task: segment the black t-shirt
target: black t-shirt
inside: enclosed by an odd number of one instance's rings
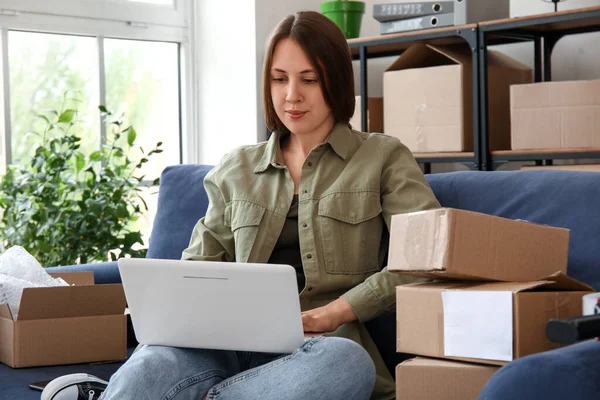
[[[299,292],[302,291],[305,285],[305,276],[302,263],[300,248],[298,228],[298,195],[294,195],[291,206],[286,219],[284,226],[272,253],[268,262],[271,264],[284,264],[293,266],[296,271]]]

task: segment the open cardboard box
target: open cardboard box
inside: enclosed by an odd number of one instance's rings
[[[455,400],[476,400],[484,386],[494,373],[498,371],[499,367],[454,361],[417,357],[405,361],[396,367],[396,400],[430,400],[434,399]]]
[[[384,106],[384,133],[397,137],[413,152],[452,152],[473,151],[474,146],[473,123],[473,54],[467,46],[436,46],[421,44],[416,44],[409,47],[385,72],[383,78]],[[489,105],[489,150],[508,150],[510,146],[510,85],[532,83],[532,72],[530,68],[498,51],[489,50],[487,54]]]
[[[448,358],[495,365],[500,365],[524,356],[557,348],[561,345],[549,341],[546,336],[546,325],[549,319],[565,319],[582,314],[582,295],[594,292],[592,288],[565,275],[560,271],[542,280],[531,282],[429,282],[397,286],[397,352],[441,358]]]
[[[401,214],[392,216],[388,265],[388,271],[439,279],[514,281],[533,281],[541,279],[558,271],[566,273],[570,233],[568,229],[551,227],[524,221],[508,219],[475,212],[448,208]]]
[[[127,344],[127,330],[125,310],[126,302],[122,284],[94,285],[93,272],[73,272],[71,273],[52,273],[52,277],[60,277],[73,286],[57,287],[25,288],[22,294],[18,317],[15,321],[7,304],[0,304],[0,361],[13,368],[103,361],[122,360],[126,358]]]

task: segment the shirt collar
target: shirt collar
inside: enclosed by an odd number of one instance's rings
[[[281,150],[280,145],[281,134],[278,131],[274,131],[271,135],[268,141],[261,159],[255,168],[253,173],[261,173],[265,171],[270,166],[277,168],[283,168],[285,164]]]
[[[281,150],[280,143],[282,136],[278,131],[274,131],[268,141],[261,159],[254,169],[254,173],[262,173],[270,166],[277,168],[283,168],[285,164]],[[350,128],[345,124],[341,123],[337,123],[326,139],[324,143],[329,144],[337,155],[345,161],[349,153],[348,152]]]

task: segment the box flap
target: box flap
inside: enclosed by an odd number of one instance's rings
[[[55,278],[60,278],[64,279],[67,283],[80,286],[87,285],[92,285],[95,283],[94,278],[94,273],[91,271],[81,271],[79,272],[58,272],[50,273],[51,276]]]
[[[445,271],[397,271],[395,270],[390,272],[398,273],[411,276],[428,278],[432,279],[464,281],[474,281],[493,282],[493,279],[472,275],[467,275],[458,273],[454,273]]]
[[[495,66],[512,69],[524,71],[531,71],[531,68],[524,64],[514,59],[499,51],[489,50],[488,53],[488,66]]]
[[[391,66],[386,69],[386,72],[417,68],[422,68],[436,66],[453,65],[458,63],[451,58],[445,55],[432,46],[421,44],[417,44],[411,46],[402,53]]]
[[[484,291],[488,290],[499,291],[510,291],[514,293],[525,291],[538,289],[568,291],[593,291],[593,288],[570,277],[561,272],[557,272],[538,281],[524,282],[499,282],[499,281],[480,283],[465,283],[463,287],[449,288],[445,290],[455,290],[453,289]]]
[[[463,45],[453,46],[435,46],[427,45],[432,50],[433,50],[447,58],[453,61],[454,63],[464,65],[472,65],[472,52],[467,48]]]
[[[9,307],[8,304],[0,304],[0,318],[4,318],[8,319],[13,320],[13,317]]]
[[[509,291],[513,293],[517,293],[525,290],[529,290],[544,286],[549,282],[543,281],[535,281],[533,282],[497,282],[477,283],[473,283],[467,286],[460,288],[460,290],[483,291]],[[453,290],[454,288],[450,289],[445,290]]]
[[[564,274],[561,272],[557,272],[543,279],[544,283],[544,288],[557,290],[574,291],[595,291],[592,287]]]
[[[126,301],[122,284],[107,284],[105,285],[77,286],[57,287],[25,288],[22,295],[18,317],[19,321],[24,320],[89,316],[123,314],[126,306]]]

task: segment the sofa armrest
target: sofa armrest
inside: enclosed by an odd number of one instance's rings
[[[50,267],[45,269],[48,273],[57,272],[75,272],[90,271],[94,273],[94,279],[96,284],[102,284],[121,283],[120,273],[118,269],[117,262],[100,262],[102,263],[83,264],[68,266]]]

